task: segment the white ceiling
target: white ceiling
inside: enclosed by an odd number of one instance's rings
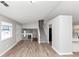
[[[79,1],[75,2],[70,1],[72,2],[67,2],[63,1],[65,2],[55,1],[40,1],[33,3],[28,2],[30,1],[6,1],[7,4],[9,4],[9,7],[7,7],[3,6],[0,2],[0,14],[1,14],[8,17],[13,19],[14,20],[18,21],[19,23],[23,24],[35,21],[42,19],[49,20],[56,16],[60,14],[72,15],[73,16],[73,20],[75,24],[76,22],[78,25],[79,21],[79,16],[78,18],[79,14],[79,2],[77,2]]]
[[[79,1],[63,1],[65,2],[61,2],[61,4],[54,10],[56,11],[51,11],[51,13],[47,14],[50,16],[46,17],[46,19],[50,19],[49,20],[58,15],[72,15],[73,19],[72,17],[73,21],[74,24],[79,24]]]

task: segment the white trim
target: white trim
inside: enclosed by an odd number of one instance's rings
[[[47,43],[49,44],[49,40]]]
[[[38,40],[39,45],[40,44],[40,40]]]
[[[11,47],[7,49],[2,53],[0,55],[1,56],[5,54],[6,53],[16,45],[19,41],[17,42],[11,46]],[[21,41],[21,40],[20,39],[20,41]]]
[[[49,42],[47,41],[40,41],[40,43],[48,43],[49,45]]]
[[[73,55],[73,53],[72,52],[69,52],[65,53],[60,53],[60,55]]]
[[[73,55],[73,53],[71,52],[62,53],[60,52],[52,46],[52,47],[54,50],[54,52],[55,50],[57,54],[58,53],[60,55]]]
[[[40,32],[38,27],[37,31],[38,29],[38,42],[40,45]]]
[[[79,50],[74,49],[73,52],[79,52]]]
[[[54,49],[56,48],[52,46],[52,47],[56,53],[60,55],[60,53],[61,52],[57,51],[57,49]]]

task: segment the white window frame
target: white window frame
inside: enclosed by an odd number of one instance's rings
[[[5,21],[1,21],[0,25],[1,23],[0,29],[2,30],[0,32],[1,40],[6,40],[12,38],[12,34],[13,28],[12,27],[12,23],[10,23]],[[2,33],[2,31],[3,31],[3,32]]]

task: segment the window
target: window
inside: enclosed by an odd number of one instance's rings
[[[10,23],[5,22],[1,22],[1,40],[4,40],[12,37],[12,24]]]

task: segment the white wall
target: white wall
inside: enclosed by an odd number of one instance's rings
[[[12,47],[17,43],[17,41],[16,36],[17,38],[16,31],[17,33],[16,27],[18,24],[21,28],[21,25],[18,23],[14,21],[9,18],[2,16],[0,16],[0,22],[3,21],[7,22],[12,23],[13,27],[13,34],[12,32],[13,36],[13,37],[9,39],[5,40],[0,40],[0,55],[2,55]],[[21,35],[21,32],[18,32],[19,35],[17,36]],[[22,28],[18,29],[21,30],[21,29]],[[20,38],[21,40],[21,37]]]
[[[59,17],[57,17],[55,18],[50,21],[49,20],[49,24],[52,24],[52,46],[55,51],[59,54],[60,50],[60,37],[59,39],[60,31],[60,21]]]
[[[58,16],[46,23],[45,30],[47,37],[48,42],[49,40],[49,25],[52,25],[52,46],[55,51],[59,54],[61,55],[68,54],[72,54],[72,16],[66,15],[61,15],[59,16]]]
[[[72,51],[72,16],[66,15],[63,15],[59,16],[60,20],[59,18],[60,24],[59,22],[60,25],[59,30],[60,28],[59,32],[60,30],[59,34],[60,46],[60,53],[63,53],[61,54],[66,53],[72,53],[73,49]]]
[[[16,27],[16,42],[20,42],[18,41],[22,40],[22,25],[17,24]]]
[[[30,30],[30,28],[34,29],[32,28],[37,29],[38,27],[38,21],[36,22],[25,24],[24,23],[23,28],[29,28]]]

